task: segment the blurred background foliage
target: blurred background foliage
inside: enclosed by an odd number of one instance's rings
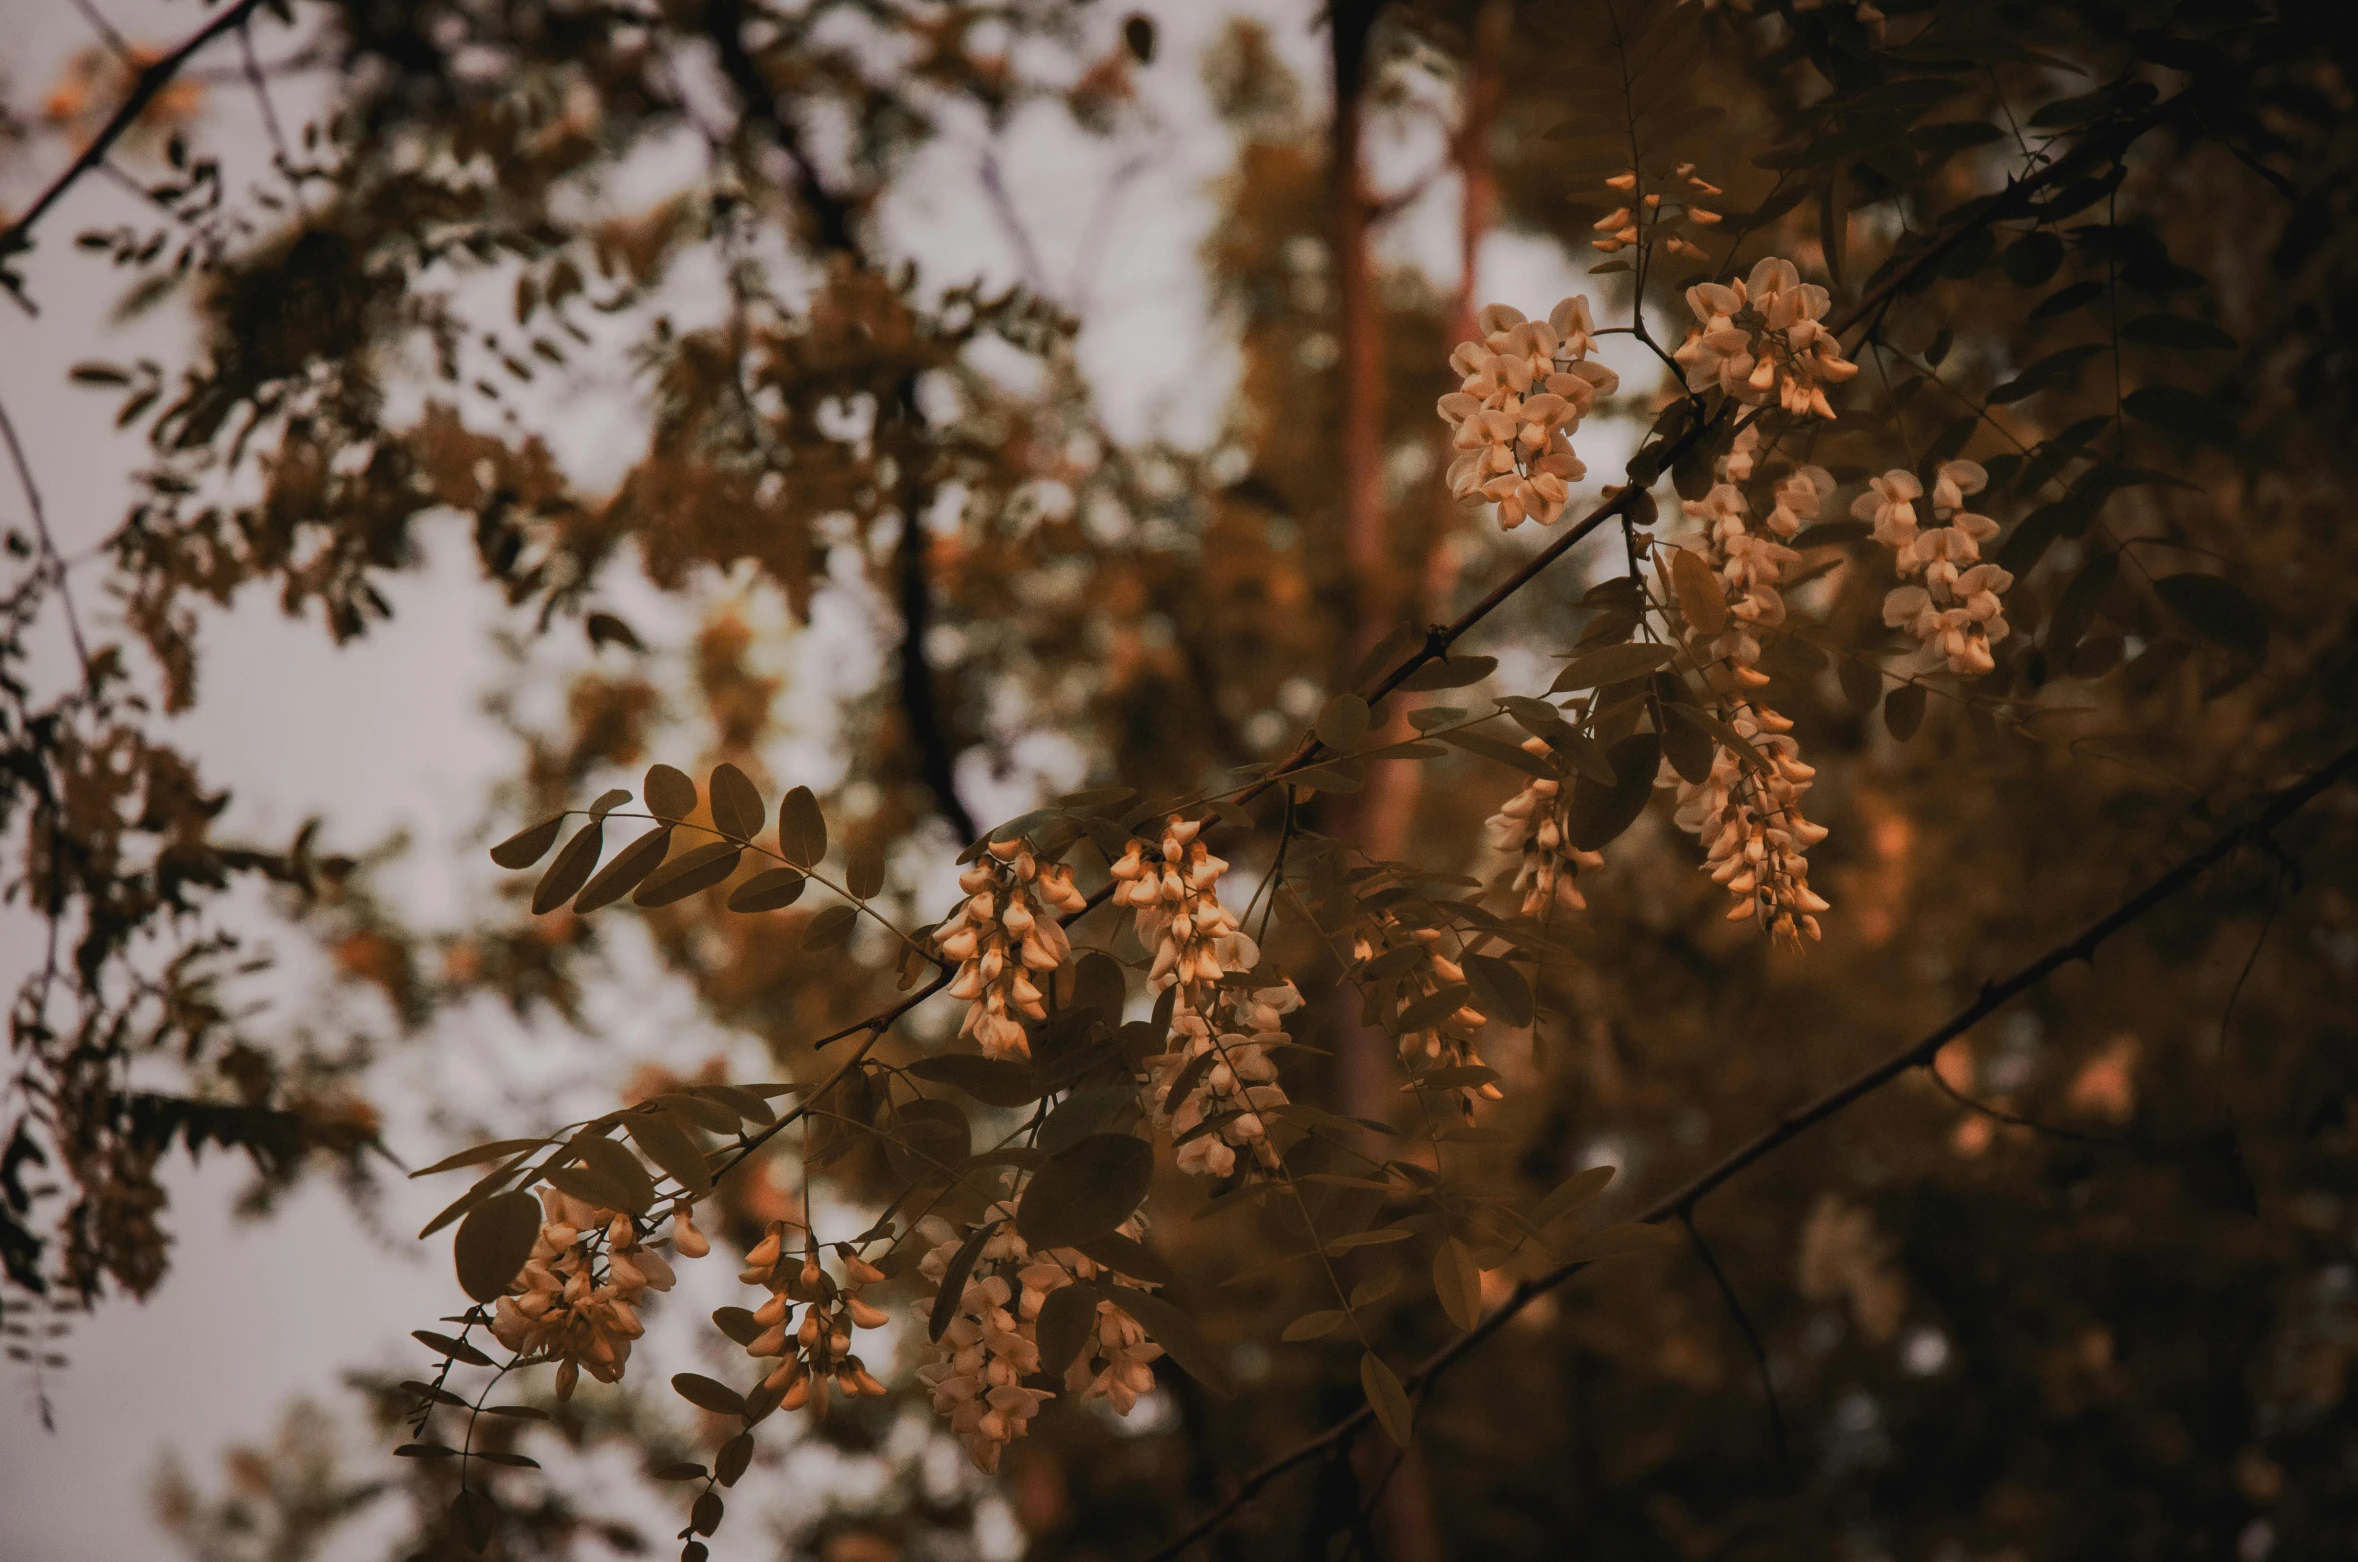
[[[904,926],[941,916],[977,778],[1040,795],[1088,783],[1167,795],[1282,755],[1385,629],[1460,609],[1534,546],[1447,502],[1444,360],[1484,297],[1381,243],[1418,190],[1378,188],[1361,149],[1383,138],[1427,148],[1469,257],[1494,230],[1558,246],[1571,275],[1596,262],[1578,202],[1628,158],[1581,128],[1618,35],[1645,34],[1651,95],[1749,238],[1854,298],[1887,259],[2066,147],[2115,135],[2132,150],[2086,205],[1956,246],[1931,285],[1893,299],[1820,460],[1847,484],[1932,452],[2030,456],[1992,486],[2018,631],[1988,685],[1936,687],[1919,726],[1849,669],[1881,647],[1882,565],[1842,552],[1769,662],[1819,780],[1826,941],[1794,956],[1735,926],[1660,804],[1612,849],[1539,986],[1539,1023],[1484,1043],[1507,1088],[1473,1178],[1538,1192],[1602,1162],[1630,1210],[2071,933],[2273,787],[2349,743],[2358,650],[2351,528],[2357,64],[2331,6],[2234,0],[1703,5],[1334,0],[1328,75],[1304,77],[1248,18],[1193,60],[1101,5],[344,2],[240,7],[254,38],[329,72],[329,113],[279,127],[270,177],[225,187],[193,91],[156,97],[118,153],[158,177],[155,223],[82,240],[122,267],[129,309],[191,309],[203,328],[190,362],[85,365],[151,441],[138,499],[98,561],[137,651],[96,644],[63,694],[36,688],[26,638],[65,582],[24,530],[9,626],[11,873],[65,950],[18,1002],[6,1234],[12,1328],[169,1280],[158,1157],[212,1140],[249,1151],[267,1187],[316,1170],[377,1176],[367,1065],[386,1048],[463,1047],[475,1003],[599,1036],[594,999],[635,919],[666,975],[795,1078],[818,1068],[807,1045],[890,998],[887,943],[805,951],[799,909],[736,918],[719,890],[647,913],[529,917],[519,892],[429,927],[373,888],[374,858],[216,841],[217,797],[153,735],[152,713],[209,697],[192,605],[273,595],[341,640],[368,634],[426,527],[463,526],[513,610],[515,680],[490,701],[516,748],[487,836],[626,784],[654,759],[818,787],[850,852],[882,854]],[[2332,1558],[2358,1551],[2358,1141],[2358,804],[2345,786],[1902,1081],[1711,1196],[1694,1218],[1743,1315],[1690,1247],[1618,1260],[1528,1308],[1435,1390],[1401,1470],[1370,1451],[1277,1485],[1207,1555]],[[895,252],[877,213],[942,129],[1056,111],[1080,137],[1152,136],[1135,79],[1198,70],[1232,150],[1199,266],[1236,364],[1228,411],[1208,446],[1115,434],[1071,348],[1086,290],[997,285]],[[1127,1558],[1154,1550],[1248,1470],[1359,1403],[1353,1350],[1273,1341],[1317,1296],[1285,1271],[1258,1277],[1254,1218],[1163,1215],[1154,1237],[1247,1387],[1220,1404],[1177,1375],[1131,1425],[1052,1401],[997,1482],[1030,1556]],[[371,1378],[340,1435],[309,1405],[218,1482],[168,1475],[158,1500],[192,1556],[297,1558],[346,1542],[354,1515],[414,1503],[387,1554],[447,1554],[448,1470],[381,1459],[400,1396]],[[723,1547],[848,1562],[972,1554],[975,1496],[894,1399],[840,1408],[748,1479],[862,1492]],[[1316,797],[1308,822],[1385,858],[1490,875],[1478,827],[1521,778],[1460,753]],[[217,885],[255,874],[389,1020],[359,1038],[235,1010],[238,942],[194,918]],[[502,1474],[500,1556],[586,1557],[663,1545],[586,1478]],[[587,1393],[518,1439],[560,1471],[649,1468],[697,1451],[643,1386]],[[1536,693],[1588,619],[1581,592],[1623,563],[1601,538],[1483,626],[1499,692]],[[536,433],[545,386],[625,364],[647,431],[619,482],[582,487]],[[1294,932],[1275,945],[1337,1058],[1288,1085],[1359,1116],[1394,1111],[1331,953]],[[101,52],[12,116],[9,159],[59,158],[135,78]],[[725,1184],[721,1231],[744,1246],[801,1196],[784,1159]],[[1416,1269],[1383,1311],[1386,1347],[1413,1361],[1453,1333]],[[1636,432],[1676,391],[1631,355],[1616,408]],[[2176,606],[2153,582],[2189,572],[2233,583],[2226,607]],[[454,1138],[531,1107],[435,1102]],[[817,647],[874,674],[799,696]],[[185,1081],[142,1107],[128,1064],[157,1056]],[[2119,415],[2141,385],[2199,397],[2154,420]],[[1684,330],[1673,276],[1646,298],[1658,333]],[[950,1027],[921,1013],[892,1055],[938,1049]],[[1601,319],[1626,319],[1627,277],[1588,282]],[[653,598],[692,628],[667,640],[631,620]],[[568,635],[590,648],[556,676],[534,648]],[[2123,343],[2121,323],[2152,313],[2191,324]],[[855,1158],[833,1196],[871,1197]]]

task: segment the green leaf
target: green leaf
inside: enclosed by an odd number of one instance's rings
[[[1537,778],[1554,779],[1557,771],[1545,759],[1524,751],[1519,745],[1507,743],[1469,729],[1442,733],[1439,740],[1452,746]]]
[[[1038,1313],[1036,1334],[1039,1348],[1041,1370],[1051,1376],[1060,1378],[1093,1335],[1097,1314],[1098,1292],[1088,1283],[1076,1282],[1063,1285],[1048,1294]]]
[[[641,883],[631,895],[634,905],[652,908],[668,905],[722,882],[736,870],[744,849],[730,842],[719,841],[696,847],[665,864]]]
[[[2157,384],[2140,387],[2123,398],[2122,408],[2128,415],[2180,439],[2230,448],[2236,441],[2235,422],[2232,411],[2212,398],[2176,386]]]
[[[872,899],[882,892],[886,881],[886,861],[881,851],[871,843],[856,851],[849,860],[845,886],[854,899],[864,901]]]
[[[664,763],[650,766],[642,782],[642,793],[649,812],[658,818],[676,822],[687,818],[694,812],[698,801],[698,794],[694,782],[683,772]]]
[[[715,1379],[696,1373],[678,1373],[670,1380],[676,1392],[696,1406],[716,1414],[731,1416],[741,1415],[745,1406],[742,1395]]]
[[[614,902],[633,890],[662,864],[670,842],[671,826],[660,825],[630,843],[601,871],[594,876],[575,899],[574,909],[577,914],[587,914]]]
[[[1922,684],[1906,683],[1894,687],[1884,699],[1883,714],[1886,728],[1895,741],[1906,742],[1920,727],[1927,707],[1927,692]]]
[[[530,1150],[549,1141],[545,1139],[519,1138],[482,1143],[408,1174],[413,1179],[481,1164],[513,1155],[520,1151]]]
[[[808,787],[798,786],[789,791],[781,804],[779,829],[780,851],[789,863],[807,870],[820,862],[826,854],[828,838],[825,818],[815,796]]]
[[[651,1478],[661,1481],[672,1482],[705,1479],[709,1473],[703,1464],[691,1462],[676,1462],[651,1472]]]
[[[918,1059],[906,1067],[906,1072],[918,1078],[950,1086],[987,1105],[1009,1108],[1024,1106],[1039,1099],[1041,1093],[1032,1068],[1009,1059],[995,1059],[969,1053],[945,1053]]]
[[[1348,753],[1367,732],[1371,723],[1371,715],[1367,702],[1356,693],[1342,693],[1328,700],[1316,719],[1314,730],[1319,740],[1338,752]]]
[[[1615,743],[1607,753],[1617,779],[1611,787],[1601,786],[1584,773],[1576,783],[1568,817],[1570,842],[1580,850],[1598,850],[1622,834],[1643,812],[1650,797],[1660,757],[1660,742],[1654,733],[1636,733]]]
[[[2069,284],[2041,300],[2028,312],[2027,320],[2034,324],[2055,318],[2083,307],[2103,295],[2105,288],[2102,282],[2090,280]]]
[[[2003,258],[2002,267],[2009,280],[2025,289],[2039,287],[2052,277],[2063,261],[2066,251],[2062,240],[2054,233],[2042,230],[2029,233],[2008,247]]]
[[[495,864],[507,869],[518,870],[528,867],[540,860],[554,843],[563,825],[564,815],[560,814],[518,832],[489,849]]]
[[[1404,1449],[1409,1446],[1413,1428],[1413,1406],[1396,1373],[1373,1352],[1364,1353],[1361,1362],[1361,1380],[1371,1408],[1386,1434],[1396,1446]]]
[[[1148,1190],[1153,1170],[1153,1152],[1145,1142],[1125,1134],[1090,1134],[1052,1157],[1035,1173],[1018,1206],[1016,1221],[1020,1233],[1034,1246],[1071,1246],[1113,1231],[1135,1211]]]
[[[454,1241],[454,1262],[462,1289],[475,1301],[489,1304],[503,1296],[524,1265],[538,1239],[543,1213],[540,1201],[529,1192],[513,1191],[496,1195],[474,1208],[460,1223]]]
[[[1093,1134],[1112,1131],[1117,1121],[1134,1112],[1138,1094],[1132,1085],[1095,1085],[1071,1091],[1042,1124],[1036,1142],[1039,1148],[1054,1156]],[[1204,1055],[1217,1059],[1217,1049]]]
[[[1296,1343],[1322,1338],[1332,1333],[1349,1318],[1348,1312],[1337,1309],[1311,1311],[1298,1317],[1280,1333],[1281,1342]]]
[[[734,889],[727,904],[730,910],[743,913],[757,913],[783,908],[797,901],[807,888],[808,879],[801,871],[791,868],[771,868],[755,875]]]
[[[1127,1287],[1109,1285],[1101,1287],[1101,1294],[1135,1319],[1164,1350],[1171,1360],[1217,1398],[1234,1398],[1235,1390],[1224,1363],[1180,1308],[1160,1295]]]
[[[468,1342],[432,1331],[414,1330],[412,1336],[437,1354],[466,1364],[486,1367],[494,1365],[492,1358]]]
[[[1494,656],[1466,655],[1427,662],[1398,686],[1402,689],[1421,692],[1462,688],[1481,682],[1494,672],[1497,664]]]
[[[718,1483],[724,1487],[732,1487],[748,1468],[755,1449],[755,1440],[751,1432],[741,1432],[723,1445],[715,1457],[715,1473]]]
[[[2105,344],[2089,343],[2066,348],[2033,362],[2013,379],[1995,387],[1989,392],[1988,401],[2000,405],[2009,404],[2047,390],[2067,387],[2076,377],[2082,364],[2109,351]]]
[[[1476,954],[1465,956],[1461,962],[1478,1008],[1493,1020],[1518,1029],[1531,1025],[1535,1017],[1534,999],[1529,983],[1509,961],[1497,956]]]
[[[627,789],[616,788],[607,790],[594,800],[587,811],[592,820],[602,820],[614,810],[633,800],[632,795]]]
[[[2116,550],[2104,549],[2092,552],[2062,594],[2046,626],[2043,644],[2050,661],[2058,665],[2064,662],[2095,619],[2118,573],[2120,555]]]
[[[2165,313],[2152,313],[2135,318],[2122,325],[2120,334],[2123,340],[2149,346],[2185,351],[2206,351],[2231,349],[2237,346],[2236,339],[2215,326],[2186,317]]]
[[[836,947],[847,942],[852,935],[859,917],[858,909],[849,905],[839,904],[824,908],[812,918],[804,933],[803,946],[806,950],[822,950]]]
[[[593,822],[576,833],[564,846],[536,886],[531,902],[531,912],[537,916],[552,911],[573,897],[585,884],[595,867],[602,849],[602,822]]]
[[[1114,1231],[1078,1245],[1078,1249],[1093,1260],[1108,1267],[1121,1276],[1160,1285],[1171,1284],[1174,1278],[1171,1269],[1159,1256],[1139,1242]]]
[[[1543,1198],[1532,1210],[1530,1220],[1533,1226],[1543,1228],[1571,1213],[1609,1185],[1617,1173],[1613,1165],[1600,1165],[1576,1173]]]
[[[938,1342],[957,1313],[963,1292],[984,1247],[1001,1221],[994,1219],[977,1226],[968,1236],[945,1270],[929,1316],[929,1340]]]
[[[708,1099],[732,1112],[738,1119],[765,1125],[775,1121],[775,1115],[762,1092],[725,1084],[689,1086],[689,1091],[696,1096]]]
[[[1671,663],[1677,657],[1675,648],[1665,645],[1646,643],[1627,643],[1602,647],[1576,656],[1567,663],[1550,686],[1550,693],[1562,693],[1614,684],[1643,676]]]
[[[765,810],[758,788],[744,772],[733,764],[721,763],[711,774],[708,785],[714,823],[722,832],[741,841],[749,841],[762,830]]]
[[[645,1154],[691,1194],[700,1195],[710,1191],[713,1183],[704,1155],[685,1132],[661,1115],[636,1112],[623,1116],[622,1126]]]
[[[1471,1329],[1480,1322],[1482,1310],[1481,1293],[1481,1275],[1471,1253],[1460,1240],[1452,1236],[1442,1242],[1433,1257],[1433,1280],[1437,1297],[1449,1319],[1461,1329]]]
[[[1685,548],[1672,548],[1668,558],[1670,580],[1682,615],[1695,630],[1705,636],[1713,636],[1725,629],[1730,614],[1722,584],[1709,564],[1700,554]]]
[[[2222,646],[2256,656],[2265,654],[2270,631],[2263,611],[2242,590],[2218,576],[2184,573],[2156,580],[2154,590],[2165,606],[2204,637]]]

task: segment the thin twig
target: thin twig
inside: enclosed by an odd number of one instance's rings
[[[58,593],[77,658],[87,677],[92,660],[68,583],[66,565],[48,523],[42,498],[28,459],[4,404],[0,404],[0,439],[5,441],[32,519],[42,559],[40,567]]]
[[[1740,1330],[1755,1362],[1763,1392],[1776,1455],[1780,1465],[1789,1462],[1787,1433],[1764,1344],[1738,1294],[1695,1224],[1691,1210],[1681,1210],[1678,1217],[1697,1256],[1715,1284]]]
[[[173,49],[140,71],[128,95],[103,127],[21,216],[0,231],[0,261],[29,246],[32,229],[81,177],[105,161],[112,148],[188,61],[224,33],[242,27],[261,5],[263,0],[237,0]],[[30,314],[38,311],[13,282],[0,281]]]
[[[1936,1063],[1927,1061],[1923,1066],[1926,1074],[1942,1092],[1967,1109],[1995,1121],[2057,1138],[2088,1143],[2119,1144],[2126,1142],[2122,1136],[2097,1134],[2066,1128],[2021,1116],[1989,1104],[1954,1087],[1940,1073]]]
[[[1632,1217],[1636,1223],[1657,1224],[1692,1211],[1706,1196],[1778,1149],[1936,1055],[1940,1049],[2016,997],[2073,961],[2091,961],[2103,942],[2188,888],[2212,867],[2243,846],[2262,839],[2329,788],[2358,769],[2358,748],[2353,746],[2279,793],[2242,825],[2224,832],[2073,936],[2003,979],[1985,984],[1977,997],[1931,1032],[1881,1059],[1777,1122]],[[1373,1420],[1372,1408],[1364,1406],[1243,1478],[1230,1496],[1153,1555],[1152,1562],[1168,1562],[1211,1533],[1275,1479],[1339,1443]],[[1574,1258],[1523,1282],[1483,1320],[1431,1356],[1403,1381],[1412,1392],[1424,1389],[1503,1327],[1529,1304],[1586,1268],[1588,1260]]]

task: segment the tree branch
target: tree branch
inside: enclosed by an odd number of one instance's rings
[[[2351,747],[2278,794],[2240,825],[2223,833],[2062,943],[2000,980],[1984,984],[1977,997],[1928,1034],[1890,1054],[1782,1119],[1634,1216],[1635,1223],[1656,1224],[1686,1217],[1712,1192],[1787,1143],[1914,1068],[1927,1064],[1945,1044],[2072,961],[2091,961],[2103,942],[2188,888],[2207,871],[2241,847],[2258,842],[2339,781],[2358,770],[2358,747]],[[1229,1498],[1152,1556],[1154,1562],[1167,1562],[1213,1531],[1276,1478],[1348,1438],[1374,1419],[1371,1408],[1365,1406],[1246,1476]],[[1423,1362],[1405,1381],[1412,1392],[1425,1390],[1529,1304],[1587,1267],[1587,1260],[1574,1259],[1520,1283],[1496,1311]]]
[[[819,246],[830,252],[861,257],[861,248],[854,229],[855,210],[850,202],[828,190],[805,146],[800,129],[744,44],[743,31],[747,17],[744,0],[710,0],[705,9],[706,30],[715,47],[717,62],[748,112],[759,117],[793,167]]]
[[[1697,1228],[1690,1211],[1680,1211],[1679,1218],[1694,1251],[1718,1289],[1753,1356],[1761,1383],[1777,1458],[1780,1464],[1788,1462],[1789,1454],[1786,1429],[1764,1345],[1739,1296]]]
[[[192,57],[225,33],[243,26],[263,0],[237,0],[175,48],[140,71],[128,95],[100,131],[18,219],[0,231],[0,263],[31,245],[31,230],[83,175],[105,162],[114,144],[129,130],[152,101]],[[0,283],[31,313],[38,312],[14,281],[0,274]]]

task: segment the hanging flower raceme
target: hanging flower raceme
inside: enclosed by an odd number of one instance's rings
[[[545,1217],[530,1257],[495,1309],[490,1331],[507,1348],[521,1355],[542,1355],[559,1361],[554,1388],[560,1401],[570,1397],[583,1369],[600,1382],[616,1382],[623,1373],[634,1340],[645,1331],[635,1308],[646,1291],[669,1291],[676,1277],[661,1255],[643,1247],[629,1215],[598,1208],[548,1186],[539,1190]]]
[[[987,1057],[1029,1057],[1029,1042],[1021,1021],[1046,1017],[1045,992],[1051,974],[1070,960],[1070,946],[1056,913],[1080,911],[1086,904],[1065,866],[1040,863],[1026,840],[993,841],[959,879],[967,900],[935,930],[935,941],[944,956],[959,963],[948,993],[970,1004],[961,1034],[973,1037]]]
[[[1486,822],[1494,847],[1518,859],[1512,890],[1521,897],[1522,915],[1541,919],[1557,906],[1569,911],[1585,910],[1586,903],[1576,883],[1579,870],[1603,867],[1602,855],[1571,846],[1569,836],[1569,790],[1554,777],[1534,777]],[[1545,760],[1552,752],[1545,741],[1533,736],[1522,743],[1524,751]]]
[[[1681,228],[1706,229],[1723,221],[1723,214],[1695,204],[1697,197],[1716,198],[1725,192],[1697,174],[1694,162],[1681,162],[1672,175],[1686,187],[1673,192],[1669,205],[1662,190],[1641,190],[1640,172],[1633,167],[1604,181],[1606,185],[1629,202],[1593,221],[1592,230],[1599,236],[1589,241],[1599,252],[1610,254],[1629,247],[1658,244],[1674,253],[1698,260],[1708,260],[1708,254]]]
[[[1178,1140],[1175,1157],[1182,1171],[1222,1179],[1235,1172],[1241,1151],[1248,1167],[1273,1172],[1280,1164],[1265,1115],[1289,1101],[1268,1050],[1287,1041],[1282,1017],[1301,1008],[1302,998],[1289,980],[1271,988],[1218,988],[1206,1013],[1180,1006],[1173,1011],[1170,1050],[1148,1061],[1144,1100],[1154,1126]]]
[[[1147,986],[1155,993],[1175,984],[1180,988],[1178,1007],[1202,1013],[1210,992],[1226,974],[1247,972],[1260,962],[1258,947],[1218,899],[1217,884],[1229,865],[1200,839],[1202,823],[1174,814],[1168,817],[1152,859],[1144,842],[1132,839],[1123,855],[1111,865],[1115,904],[1134,909],[1137,938],[1154,953]]]
[[[1705,844],[1707,872],[1739,901],[1728,913],[1730,920],[1755,920],[1779,942],[1794,947],[1821,936],[1816,916],[1829,905],[1808,886],[1806,851],[1828,832],[1802,815],[1800,801],[1816,772],[1800,760],[1789,720],[1754,700],[1738,698],[1723,705],[1722,717],[1750,746],[1756,765],[1724,745],[1716,751],[1710,771],[1700,783],[1679,782],[1676,821]]]
[[[1409,927],[1387,913],[1381,913],[1353,939],[1353,959],[1362,978],[1383,981],[1397,996],[1397,1010],[1404,1015],[1446,989],[1466,987],[1464,968],[1441,951],[1442,931],[1433,927]],[[1469,1003],[1461,1004],[1417,1028],[1398,1031],[1397,1044],[1402,1064],[1413,1074],[1433,1067],[1484,1066],[1475,1039],[1488,1017]],[[1504,1094],[1495,1082],[1457,1087],[1462,1108],[1470,1117],[1474,1098],[1500,1100]]]
[[[2014,577],[1998,565],[1981,561],[1980,547],[1998,533],[1996,521],[1964,510],[1966,499],[1986,487],[1987,473],[1977,462],[1954,459],[1938,468],[1931,502],[1937,526],[1918,530],[1910,500],[1922,495],[1921,485],[1910,472],[1894,471],[1872,481],[1870,491],[1854,504],[1854,514],[1875,519],[1877,539],[1894,549],[1896,569],[1903,579],[1921,578],[1922,585],[1903,585],[1887,594],[1882,615],[1889,626],[1904,628],[1919,641],[1927,662],[1945,662],[1952,672],[1977,676],[1995,669],[1992,647],[2010,634],[2001,599]]]
[[[781,1394],[780,1407],[791,1410],[807,1406],[824,1415],[831,1386],[848,1397],[875,1397],[888,1391],[851,1350],[854,1328],[880,1328],[889,1315],[859,1295],[862,1287],[883,1282],[883,1273],[849,1250],[838,1250],[844,1279],[838,1281],[821,1267],[817,1245],[808,1246],[799,1259],[785,1250],[786,1226],[774,1221],[764,1238],[749,1252],[740,1280],[771,1293],[751,1317],[762,1332],[744,1343],[747,1353],[758,1360],[775,1360],[762,1387]],[[798,1326],[793,1313],[798,1302],[804,1309]]]
[[[1844,382],[1856,375],[1858,366],[1843,357],[1839,338],[1821,322],[1831,300],[1824,288],[1801,282],[1797,269],[1785,259],[1765,256],[1746,279],[1692,285],[1685,296],[1698,323],[1674,356],[1685,368],[1688,388],[1697,393],[1717,387],[1735,400],[1756,405],[1773,401],[1793,416],[1836,417],[1823,387]]]
[[[979,1469],[995,1474],[1006,1444],[1027,1434],[1030,1421],[1053,1391],[1024,1385],[1043,1369],[1037,1330],[1041,1308],[1051,1293],[1078,1280],[1118,1279],[1135,1288],[1144,1283],[1120,1276],[1074,1249],[1059,1248],[1035,1252],[1014,1227],[1015,1199],[997,1203],[984,1217],[997,1223],[970,1270],[932,1360],[918,1369],[918,1377]],[[1065,1372],[1065,1391],[1081,1399],[1104,1398],[1124,1415],[1152,1385],[1151,1363],[1163,1353],[1128,1314],[1101,1299],[1086,1342]],[[925,1255],[919,1270],[939,1287],[966,1238],[950,1231]],[[912,1305],[922,1324],[930,1323],[939,1293]],[[1133,1223],[1121,1228],[1123,1236],[1139,1235]]]
[[[1449,362],[1462,379],[1460,388],[1442,397],[1436,409],[1452,429],[1452,445],[1459,453],[1447,473],[1452,496],[1466,505],[1497,504],[1501,528],[1512,529],[1528,518],[1550,526],[1561,516],[1571,485],[1586,473],[1569,440],[1599,394],[1609,394],[1619,385],[1615,371],[1587,360],[1594,343],[1594,328],[1585,296],[1560,301],[1547,321],[1530,321],[1509,305],[1489,304],[1476,316],[1482,338],[1459,344]]]
[[[1763,651],[1757,632],[1784,623],[1787,609],[1780,587],[1802,556],[1782,540],[1797,535],[1807,521],[1816,519],[1835,484],[1830,474],[1815,465],[1798,467],[1775,484],[1775,504],[1762,530],[1753,527],[1751,503],[1740,485],[1751,477],[1757,457],[1754,430],[1747,428],[1718,466],[1721,479],[1701,500],[1682,501],[1685,514],[1705,528],[1700,551],[1711,564],[1728,601],[1728,625],[1700,649],[1706,657],[1723,661],[1740,684],[1755,688],[1769,681],[1757,668]]]

